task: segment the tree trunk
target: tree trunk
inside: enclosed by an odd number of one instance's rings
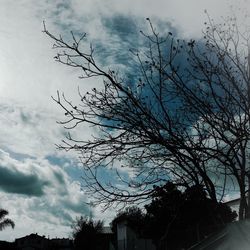
[[[240,202],[239,213],[239,220],[242,220],[246,218],[247,210],[247,204],[246,197],[245,193],[243,194],[241,194]]]
[[[247,200],[246,204],[247,202],[246,207],[246,218],[250,218],[250,205],[249,207],[250,201],[250,194],[249,196],[250,188],[250,176],[249,175],[247,176],[248,180],[248,190],[246,194],[246,202]]]

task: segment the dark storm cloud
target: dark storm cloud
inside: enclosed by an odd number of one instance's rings
[[[136,48],[140,48],[138,46],[144,44],[144,36],[140,34],[142,30],[146,35],[151,34],[151,30],[148,18],[136,17],[132,15],[125,15],[117,14],[110,17],[103,17],[102,22],[103,26],[104,26],[106,31],[111,37],[114,36],[119,39],[119,43],[127,43],[131,45]],[[156,32],[160,35],[166,34],[170,31],[175,37],[177,34],[177,29],[173,26],[171,22],[159,19],[153,18],[150,21]]]
[[[104,17],[102,22],[107,31],[111,36],[114,35],[118,37],[121,42],[125,42],[132,43],[137,41],[133,41],[133,38],[138,35],[139,30],[138,25],[137,25],[140,19],[138,20],[134,18],[131,16],[120,15],[116,15],[112,17]]]
[[[135,63],[131,59],[132,55],[129,51],[130,49],[137,48],[142,46],[142,37],[140,34],[140,23],[143,23],[141,18],[134,18],[131,16],[119,15],[115,15],[110,17],[103,17],[102,20],[103,30],[106,34],[106,39],[102,40],[102,39],[94,41],[95,49],[95,54],[103,65],[108,66],[109,64],[113,65],[117,64],[122,65],[129,67]]]
[[[146,18],[138,17],[131,15],[115,14],[111,16],[103,16],[102,19],[103,30],[106,34],[107,39],[95,41],[95,56],[97,56],[100,62],[105,66],[111,65],[111,67],[115,65],[123,66],[121,72],[125,77],[126,81],[131,82],[135,81],[135,78],[140,78],[140,66],[137,57],[130,51],[137,52],[143,52],[148,49],[148,40],[147,35],[152,35],[152,32],[149,21],[146,20]],[[154,18],[151,22],[155,30],[160,36],[164,36],[170,32],[175,36],[177,36],[177,29],[169,22]]]
[[[50,185],[50,182],[39,179],[39,177],[34,174],[25,174],[21,172],[11,170],[4,167],[0,166],[0,189],[8,193],[23,194],[23,195],[32,196],[39,196],[37,197],[44,195],[44,189],[45,187]]]

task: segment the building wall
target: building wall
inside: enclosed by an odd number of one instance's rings
[[[126,221],[124,221],[117,224],[117,239],[118,241],[127,239],[126,229],[127,225],[126,226]]]
[[[152,242],[152,240],[148,239],[138,238],[135,232],[130,228],[128,226],[126,221],[123,221],[117,224],[117,244],[118,250],[154,250],[156,249]]]

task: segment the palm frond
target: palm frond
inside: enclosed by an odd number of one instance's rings
[[[7,227],[11,226],[13,229],[15,227],[15,223],[10,219],[6,219],[1,222],[0,223],[0,231],[1,231]]]

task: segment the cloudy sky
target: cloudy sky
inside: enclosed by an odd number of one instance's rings
[[[145,28],[145,18],[149,17],[155,22],[164,24],[166,29],[175,30],[178,36],[186,38],[199,38],[205,19],[204,10],[205,8],[216,21],[229,13],[229,6],[233,3],[233,9],[239,8],[244,9],[250,5],[250,0],[231,1],[227,0],[132,0],[51,0],[0,0],[0,152],[0,206],[8,210],[10,218],[14,220],[16,226],[14,230],[10,229],[0,232],[0,240],[13,240],[33,232],[52,237],[69,237],[71,230],[71,225],[76,216],[85,215],[92,215],[98,219],[104,219],[107,224],[115,212],[110,210],[102,214],[99,207],[91,208],[87,206],[88,199],[81,188],[81,167],[78,163],[75,155],[57,151],[55,144],[60,142],[63,138],[64,130],[55,122],[62,117],[63,113],[50,97],[60,90],[73,100],[77,98],[77,91],[78,85],[83,92],[93,87],[96,82],[78,80],[78,72],[60,65],[53,60],[55,53],[52,48],[52,41],[42,33],[44,20],[49,31],[55,34],[61,34],[67,37],[71,30],[78,32],[87,32],[89,38],[94,44],[101,45],[105,65],[114,66],[118,64],[124,67],[127,62],[125,56],[128,48],[136,46],[137,37],[141,29]],[[86,126],[81,133],[87,137],[96,132]],[[118,61],[123,55],[123,61]]]

